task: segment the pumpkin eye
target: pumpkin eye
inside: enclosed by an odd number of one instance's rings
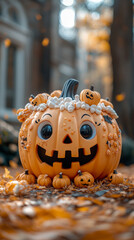
[[[42,139],[46,140],[50,138],[52,134],[52,127],[50,123],[43,122],[45,123],[41,123],[38,129],[38,136]]]
[[[80,128],[80,133],[82,137],[86,139],[90,139],[94,138],[96,134],[96,130],[94,125],[90,122],[86,121],[88,122],[83,123],[83,124]]]

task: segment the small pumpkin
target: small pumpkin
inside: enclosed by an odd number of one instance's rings
[[[55,96],[59,98],[61,94],[61,90],[57,90],[53,91],[50,95],[51,97],[55,97]]]
[[[108,175],[108,180],[113,184],[118,184],[123,183],[123,176],[120,172],[119,174],[115,169],[113,172],[113,173]]]
[[[98,105],[98,104],[100,101],[100,94],[98,92],[94,91],[94,87],[92,85],[90,89],[85,89],[81,91],[80,96],[80,100],[90,105]]]
[[[21,174],[16,177],[16,180],[20,181],[21,180],[25,180],[29,183],[27,184],[34,184],[36,181],[35,176],[32,174],[30,174],[28,169],[26,169],[24,173]]]
[[[43,93],[42,94],[38,94],[35,98],[32,94],[29,99],[31,104],[34,106],[37,106],[42,103],[46,103],[48,99],[49,95],[50,94]]]
[[[69,177],[65,175],[64,175],[61,173],[60,173],[53,178],[53,183],[52,183],[54,188],[59,189],[61,189],[69,186],[71,182],[70,181]]]
[[[81,172],[79,169],[78,174],[74,179],[74,184],[78,187],[87,187],[93,184],[94,182],[94,178],[90,173],[86,172]]]
[[[105,98],[107,99],[100,99],[100,103],[104,103],[105,106],[109,106],[113,108],[113,104],[109,101],[109,98]]]
[[[18,109],[16,113],[17,113],[17,117],[20,122],[24,122],[27,118],[30,118],[28,117],[32,114],[32,110],[28,109]]]
[[[39,175],[39,176],[37,180],[37,183],[41,186],[50,187],[52,183],[52,181],[50,177],[46,174],[43,174]]]

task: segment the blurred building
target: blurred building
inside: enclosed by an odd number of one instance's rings
[[[0,118],[4,118],[10,121],[17,121],[16,117],[13,112],[13,109],[17,109],[24,106],[28,101],[30,94],[37,94],[43,92],[50,92],[56,89],[61,89],[65,81],[70,78],[77,78],[80,82],[79,91],[84,87],[88,87],[93,83],[97,90],[103,93],[103,96],[110,96],[112,88],[112,80],[111,61],[108,42],[110,33],[109,28],[112,19],[110,10],[114,0],[68,0],[0,0]]]
[[[23,0],[25,1],[17,0],[1,0],[0,3],[0,117],[6,117],[10,120],[15,120],[16,118],[11,109],[17,109],[24,106],[27,101],[30,94],[35,94],[49,90],[49,70],[50,63],[49,44],[45,50],[42,44],[43,39],[49,39],[50,30],[50,13],[51,9],[48,1],[39,1]]]

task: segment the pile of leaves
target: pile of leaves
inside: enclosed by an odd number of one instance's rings
[[[72,239],[76,240],[80,239],[85,240],[92,239],[107,240],[128,240],[133,239],[134,233],[134,166],[128,167],[121,167],[117,170],[123,173],[124,179],[124,184],[114,185],[110,183],[105,179],[101,181],[97,181],[91,186],[87,188],[76,188],[73,184],[66,189],[57,190],[52,187],[48,188],[42,187],[37,184],[29,185],[25,183],[21,184],[14,180],[19,169],[12,170],[10,174],[9,169],[0,168],[0,183],[0,239],[25,240],[36,239],[41,240]],[[15,188],[9,188],[10,182],[14,183]]]

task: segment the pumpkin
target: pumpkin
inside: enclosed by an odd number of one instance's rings
[[[123,183],[123,179],[124,181],[123,176],[120,172],[119,174],[115,169],[113,172],[113,173],[108,175],[108,180],[113,184],[118,184]]]
[[[100,103],[104,103],[105,106],[109,106],[113,108],[113,104],[109,101],[109,98],[105,98],[107,99],[100,99]]]
[[[46,103],[49,96],[48,94],[44,93],[40,94],[39,94],[35,97],[32,95],[31,94],[29,101],[30,99],[30,103],[34,106],[37,106],[42,103]]]
[[[78,187],[86,187],[92,185],[94,181],[94,178],[90,173],[86,172],[81,172],[79,169],[78,174],[74,179],[74,184]]]
[[[80,100],[76,92],[78,84],[78,80],[71,79],[66,81],[63,87],[60,97],[49,97],[46,103],[42,103],[37,106],[33,106],[30,102],[23,110],[20,110],[18,118],[21,114],[23,119],[24,110],[33,109],[31,113],[23,122],[19,134],[19,150],[22,166],[37,177],[42,174],[46,174],[51,178],[53,178],[61,172],[73,180],[77,174],[79,170],[90,173],[95,179],[101,179],[108,176],[118,165],[121,153],[121,134],[118,125],[116,121],[117,115],[114,110],[114,109],[109,106],[104,108],[104,104],[93,102],[93,105],[90,105],[85,102]],[[99,99],[99,95],[97,95],[96,100]]]
[[[50,95],[51,97],[55,97],[55,96],[59,98],[61,94],[61,90],[57,90],[53,91]]]
[[[65,175],[64,175],[61,173],[60,173],[53,178],[53,183],[52,183],[54,188],[59,189],[61,189],[69,186],[71,182],[70,181],[69,177]]]
[[[46,174],[45,175],[41,174],[41,176],[40,174],[37,180],[37,183],[41,186],[46,186],[47,187],[51,186],[52,182],[51,178]]]
[[[32,110],[28,109],[18,109],[17,112],[18,119],[20,122],[24,122],[25,120],[29,118],[29,117],[32,113]]]
[[[98,92],[94,91],[94,87],[92,86],[91,85],[91,89],[85,89],[81,91],[80,96],[80,100],[90,105],[98,105],[98,104],[100,101],[100,94]]]
[[[27,184],[34,184],[36,181],[35,176],[32,174],[30,174],[28,169],[26,169],[24,173],[20,174],[16,177],[16,180],[20,181],[21,180],[25,180],[29,183]]]

